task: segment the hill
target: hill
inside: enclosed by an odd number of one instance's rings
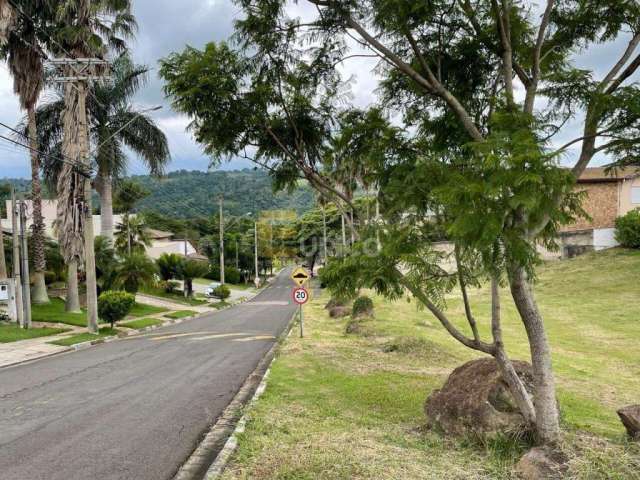
[[[266,172],[259,170],[245,169],[240,171],[223,171],[207,172],[182,170],[170,173],[160,180],[149,176],[132,176],[132,180],[137,181],[149,191],[150,195],[140,202],[136,209],[141,211],[148,210],[176,218],[186,218],[211,215],[218,207],[219,194],[224,194],[224,210],[227,215],[241,215],[251,212],[275,209],[290,209],[301,213],[312,207],[314,200],[313,190],[305,184],[290,193],[284,192],[274,193],[270,176]]]

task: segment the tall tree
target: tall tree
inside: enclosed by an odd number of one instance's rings
[[[71,277],[80,260],[85,258],[85,269],[87,281],[87,316],[89,330],[97,333],[97,298],[91,210],[91,192],[89,151],[90,145],[87,109],[88,86],[85,81],[79,81],[74,84],[65,83],[64,96],[65,107],[62,116],[63,130],[61,152],[64,158],[73,160],[64,164],[57,179],[59,232],[60,245],[69,266]],[[54,52],[57,56],[70,56],[74,59],[91,58],[105,58],[109,49],[122,52],[126,49],[123,37],[131,37],[136,27],[129,0],[67,0],[56,10],[57,20],[56,40]],[[69,65],[65,73],[69,76],[75,75],[75,70]],[[85,251],[84,244],[90,245],[91,251]]]
[[[631,156],[637,143],[640,114],[638,88],[630,79],[640,66],[640,6],[637,2],[548,0],[538,20],[523,1],[471,0],[418,2],[407,0],[345,1],[308,0],[319,16],[304,22],[287,17],[286,0],[238,0],[245,16],[237,24],[237,35],[251,62],[235,61],[228,49],[220,57],[210,50],[170,57],[161,69],[178,109],[193,116],[196,138],[213,151],[241,152],[247,143],[248,122],[256,131],[268,133],[282,152],[262,150],[265,157],[278,159],[276,171],[295,166],[319,189],[332,190],[311,176],[316,173],[305,150],[311,132],[298,127],[310,125],[279,90],[285,71],[285,93],[293,79],[304,78],[306,86],[330,77],[335,90],[335,66],[361,54],[379,58],[385,106],[402,113],[404,122],[415,134],[407,151],[387,152],[375,175],[380,182],[402,179],[382,193],[404,199],[396,219],[415,209],[422,215],[411,223],[400,221],[395,235],[380,235],[387,245],[374,257],[359,255],[360,245],[340,265],[358,279],[358,272],[377,272],[373,286],[393,296],[410,290],[460,343],[496,358],[526,419],[534,426],[539,443],[555,444],[560,432],[550,345],[531,285],[537,259],[536,244],[551,244],[560,225],[580,213],[578,198],[571,192],[576,179],[599,151],[620,157]],[[457,283],[467,307],[466,289],[478,270],[491,281],[493,296],[493,342],[487,343],[479,337],[471,308],[464,309],[473,337],[459,330],[443,310],[441,300],[449,282]],[[506,281],[528,336],[535,383],[533,399],[524,390],[504,353],[500,326],[498,286]],[[575,68],[572,55],[578,48],[611,41],[628,31],[628,41],[607,73],[599,77],[594,66]],[[442,224],[456,244],[457,279],[436,268],[438,256],[429,245],[430,233],[420,229],[433,214],[439,215],[443,209]],[[553,150],[548,143],[579,111],[585,112],[581,136]],[[246,106],[256,104],[279,115],[288,135],[280,135]],[[580,144],[580,155],[568,172],[558,166],[558,156],[573,144]],[[216,133],[207,128],[223,114],[248,112]],[[208,55],[221,61],[206,76],[198,65]],[[350,53],[346,38],[353,37],[365,52]],[[215,101],[206,99],[203,86],[216,89]],[[413,197],[403,196],[401,187],[415,186]],[[515,97],[516,84],[523,86],[524,100]],[[272,74],[273,80],[263,88],[259,81]],[[332,124],[336,111],[330,110],[325,124]],[[398,269],[411,259],[415,269]],[[420,190],[415,179],[421,179],[428,188]],[[322,131],[313,123],[313,134]],[[265,100],[264,92],[276,92]],[[227,80],[235,69],[234,82]],[[366,286],[362,282],[345,288]]]
[[[36,117],[36,105],[44,86],[44,65],[46,41],[43,41],[42,31],[52,18],[52,2],[45,0],[37,0],[28,2],[19,2],[20,14],[16,13],[3,50],[8,60],[9,69],[14,81],[14,91],[18,96],[21,108],[26,111],[27,121],[27,136],[29,141],[31,164],[31,196],[33,208],[32,241],[34,248],[34,285],[31,298],[34,303],[49,303],[45,281],[46,260],[45,253],[44,223],[42,213],[42,192],[40,176],[40,161],[38,153],[39,148]]]

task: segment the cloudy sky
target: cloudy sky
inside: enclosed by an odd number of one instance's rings
[[[209,161],[185,130],[188,120],[172,111],[163,95],[161,82],[157,75],[158,60],[172,52],[181,50],[187,45],[201,47],[209,41],[226,39],[231,35],[234,21],[239,15],[238,8],[229,0],[139,0],[134,0],[134,12],[139,25],[138,36],[131,46],[135,60],[152,68],[148,85],[135,99],[135,108],[142,109],[162,105],[162,110],[155,112],[153,116],[170,140],[172,159],[170,170],[185,169],[207,170]],[[375,65],[374,59],[357,58],[347,62],[341,67],[345,76],[354,78],[353,91],[354,103],[360,107],[375,101],[376,78],[372,70]],[[29,177],[28,154],[18,147],[13,147],[2,141],[0,145],[0,177]],[[21,114],[12,87],[12,82],[5,64],[0,64],[0,121],[9,125],[15,125],[20,120]],[[600,72],[609,67],[616,52],[620,52],[624,37],[615,45],[592,49],[581,54],[577,64],[597,65]],[[558,145],[578,135],[577,123],[568,124],[557,140]],[[133,156],[129,163],[129,174],[146,174],[144,166]],[[305,17],[309,12],[301,1],[302,6],[291,5],[291,15]],[[247,161],[237,160],[224,165],[223,169],[233,169],[251,166]]]

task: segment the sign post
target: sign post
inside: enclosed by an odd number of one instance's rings
[[[308,302],[309,298],[309,292],[303,287],[297,287],[293,289],[293,296],[294,302],[298,304],[299,308],[300,333],[300,337],[303,338],[304,334],[303,315],[303,305]]]

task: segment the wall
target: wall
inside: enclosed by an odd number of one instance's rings
[[[562,231],[573,231],[589,229],[612,228],[618,215],[619,208],[618,189],[618,182],[605,182],[601,183],[592,183],[578,184],[576,188],[580,191],[585,191],[587,194],[583,201],[582,207],[592,219],[580,219],[573,224],[567,225],[562,228]]]
[[[620,185],[620,199],[619,214],[623,215],[627,213],[631,210],[636,208],[640,208],[640,204],[636,203],[632,203],[632,187],[640,188],[640,177],[636,177],[636,178],[623,181]]]

